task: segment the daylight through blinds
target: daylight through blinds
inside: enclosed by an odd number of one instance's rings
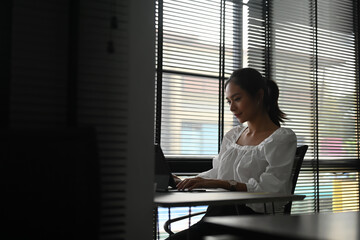
[[[159,123],[156,129],[160,134],[160,141],[166,155],[170,160],[172,156],[185,159],[189,156],[210,159],[217,154],[222,135],[238,123],[232,116],[223,99],[223,82],[238,67],[253,67],[260,71],[263,75],[276,81],[280,90],[279,106],[289,117],[284,126],[293,129],[297,136],[299,145],[305,144],[309,146],[300,174],[295,193],[307,195],[304,201],[293,203],[292,213],[359,210],[359,106],[358,9],[357,2],[352,0],[337,1],[333,0],[308,0],[290,1],[274,0],[270,1],[260,0],[228,1],[215,0],[207,1],[158,1],[157,18],[157,82],[161,84],[161,89],[157,89],[161,102],[156,105],[161,108],[156,117]]]
[[[159,12],[163,12],[161,33],[157,27],[158,39],[162,38],[161,46],[157,48],[158,55],[162,60],[157,66],[162,68],[161,75],[161,106],[157,106],[162,114],[157,116],[161,121],[160,131],[161,145],[166,155],[175,156],[183,155],[212,156],[217,154],[222,132],[227,131],[233,126],[234,121],[231,113],[226,109],[223,114],[223,105],[222,84],[235,68],[241,67],[242,53],[241,45],[242,37],[242,4],[236,1],[220,1],[216,0],[190,1],[186,0],[174,1],[164,0],[161,4],[162,8]],[[163,50],[159,56],[159,49]]]

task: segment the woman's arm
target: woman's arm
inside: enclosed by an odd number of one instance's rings
[[[212,164],[212,168],[210,170],[203,172],[199,174],[195,177],[186,179],[177,184],[177,188],[180,190],[184,190],[186,189],[191,190],[195,188],[221,188],[230,190],[230,183],[226,180],[222,180],[218,179],[218,168],[220,164],[219,156],[227,149],[229,144],[234,141],[239,132],[241,131],[242,127],[235,127],[228,131],[225,135],[222,142],[219,154],[213,158]],[[238,183],[235,188],[239,191],[247,191],[247,186],[243,183]]]
[[[194,178],[189,178],[184,180],[177,184],[178,191],[179,190],[187,190],[191,191],[195,188],[221,188],[229,190],[231,190],[231,186],[229,182],[230,181],[225,180],[215,179],[205,179],[200,177],[196,177]],[[246,184],[238,182],[235,187],[236,191],[247,191],[247,189]]]
[[[212,168],[209,170],[201,173],[196,176],[199,177],[209,179],[217,179],[218,177],[218,168],[220,164],[219,156],[226,150],[231,142],[235,141],[235,137],[236,138],[243,127],[241,127],[237,126],[228,131],[225,135],[221,144],[220,150],[219,154],[215,157],[213,158],[212,163]]]

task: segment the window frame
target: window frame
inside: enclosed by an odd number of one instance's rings
[[[313,187],[315,196],[314,201],[314,212],[320,212],[320,192],[321,190],[319,185],[320,175],[324,172],[339,171],[360,173],[360,147],[359,143],[360,133],[360,128],[355,129],[357,136],[357,158],[351,159],[327,160],[320,160],[319,155],[319,150],[318,127],[317,122],[314,126],[314,142],[310,146],[312,152],[305,157],[301,173],[312,174],[315,182]],[[186,175],[192,175],[210,169],[212,164],[212,157],[208,156],[202,156],[198,157],[194,156],[166,156],[168,160],[171,170],[175,173]],[[271,58],[271,18],[270,14],[271,5],[271,1],[263,1],[263,12],[265,20],[266,35],[264,60],[265,59],[264,76],[271,78],[273,69]],[[358,27],[360,26],[358,12],[359,6],[357,1],[353,1],[354,7],[354,18],[355,48],[356,64],[356,78],[357,102],[356,115],[359,123],[360,117],[360,109],[359,98],[360,94],[359,85],[359,31]],[[221,120],[224,110],[224,102],[220,100],[219,103],[220,107],[219,112],[219,139],[222,139],[224,132],[223,120]],[[162,74],[168,72],[162,69],[162,64],[158,62],[157,69],[157,80],[158,94],[161,94],[161,88]],[[219,82],[219,95],[223,100],[223,86],[225,79],[223,68],[220,67]],[[161,117],[156,117],[155,142],[160,142]],[[314,11],[315,21],[314,29],[317,29],[317,0],[310,0]],[[161,114],[161,96],[157,96],[156,104],[157,114]],[[315,66],[317,69],[317,50],[315,47]],[[162,0],[158,0],[159,4],[159,15],[161,12],[160,7]],[[317,95],[315,98],[315,104],[319,104]],[[158,51],[162,51],[162,46],[158,46]],[[315,115],[318,114],[318,110],[315,106]],[[158,61],[160,61],[162,57],[158,57]],[[314,121],[318,121],[316,115]],[[159,35],[158,40],[163,37]],[[358,185],[360,185],[360,180],[358,180]],[[315,38],[317,37],[317,33],[315,33]],[[205,76],[198,74],[198,76]],[[158,34],[161,34],[159,30]]]

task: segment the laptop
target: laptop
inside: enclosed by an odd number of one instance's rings
[[[154,144],[155,160],[155,175],[156,191],[161,192],[169,191],[170,188],[174,189],[176,188],[176,184],[173,178],[167,161],[166,160],[160,145],[156,144]]]

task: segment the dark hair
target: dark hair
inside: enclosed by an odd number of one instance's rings
[[[244,68],[235,70],[225,84],[225,88],[231,82],[236,84],[253,97],[255,97],[259,90],[264,89],[263,105],[265,109],[266,108],[271,120],[278,126],[280,126],[280,122],[284,122],[284,119],[286,119],[286,115],[280,109],[278,105],[279,90],[277,84],[272,80],[268,80],[262,77],[261,73],[256,70],[252,68]]]

